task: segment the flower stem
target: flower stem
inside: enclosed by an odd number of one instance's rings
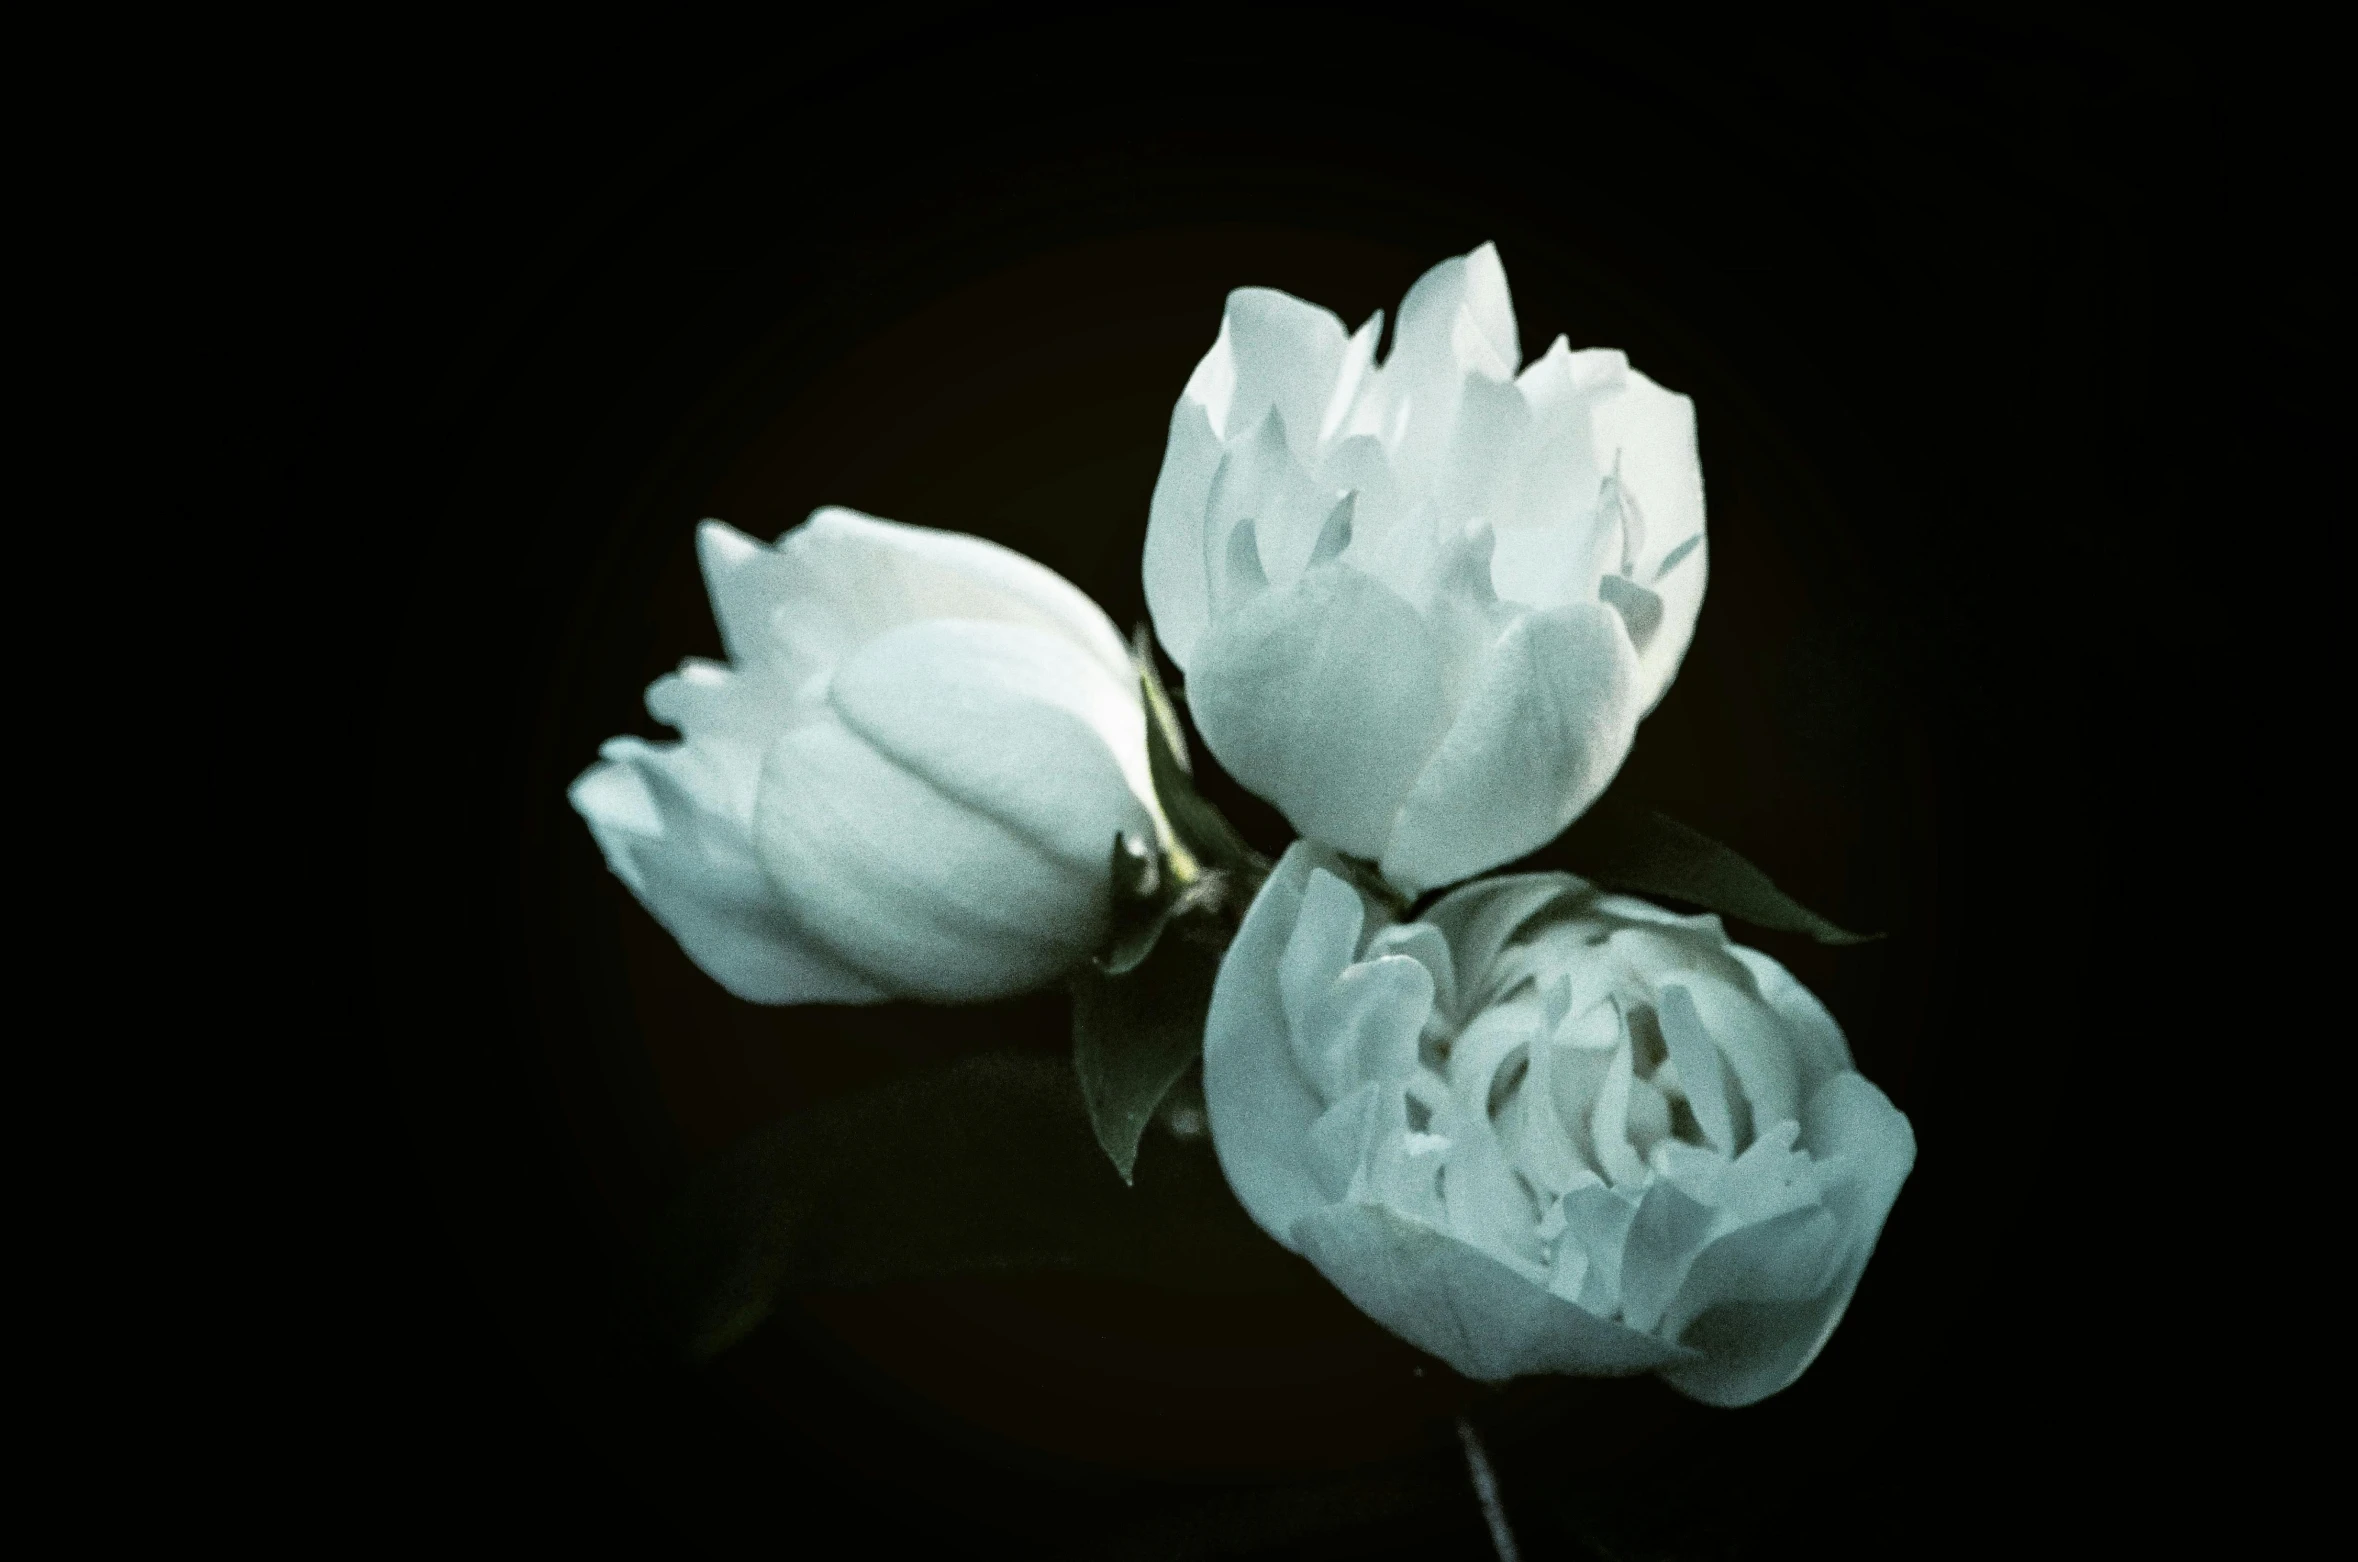
[[[1496,1478],[1485,1450],[1469,1419],[1461,1414],[1455,1423],[1466,1458],[1471,1483],[1484,1516],[1499,1562],[1519,1562],[1519,1553],[1500,1495]]]

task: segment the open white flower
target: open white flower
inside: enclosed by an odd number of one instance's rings
[[[1466,885],[1400,926],[1336,874],[1331,853],[1296,842],[1260,894],[1221,967],[1207,1027],[1204,1082],[1212,1133],[1228,1182],[1258,1223],[1394,1332],[1478,1380],[1544,1372],[1615,1376],[1652,1369],[1690,1396],[1719,1405],[1751,1404],[1794,1381],[1839,1323],[1915,1154],[1908,1120],[1855,1069],[1831,1015],[1774,960],[1728,942],[1715,916],[1681,917],[1561,874],[1507,876]]]
[[[985,540],[824,508],[769,548],[710,520],[698,532],[701,563],[730,664],[692,660],[648,689],[649,713],[684,733],[678,745],[615,737],[570,792],[614,870],[705,971],[739,996],[767,1003],[988,999],[1038,986],[1085,956],[1104,937],[1109,909],[1109,855],[1117,831],[1150,840],[1157,830],[1138,681],[1120,634],[1084,593],[1041,565]]]
[[[1188,676],[1188,698],[1206,742],[1231,774],[1279,807],[1302,834],[1379,863],[1387,878],[1411,892],[1456,881],[1536,849],[1577,817],[1616,774],[1640,720],[1668,688],[1691,637],[1706,578],[1703,495],[1692,407],[1604,348],[1573,352],[1562,337],[1526,369],[1498,253],[1488,245],[1431,269],[1403,299],[1393,351],[1376,364],[1381,312],[1351,336],[1332,313],[1276,290],[1232,292],[1219,335],[1177,402],[1150,516],[1143,578],[1158,637]]]

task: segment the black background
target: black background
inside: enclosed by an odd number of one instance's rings
[[[339,138],[312,174],[323,287],[292,311],[305,370],[278,416],[274,480],[357,508],[357,592],[376,612],[371,1038],[342,1149],[359,1180],[369,1317],[322,1348],[312,1384],[340,1451],[323,1489],[362,1532],[675,1553],[848,1550],[930,1535],[985,1554],[1484,1555],[1444,1417],[1373,1463],[1176,1472],[1114,1435],[1096,1464],[1029,1421],[979,1427],[947,1381],[880,1370],[826,1307],[773,1328],[753,1361],[698,1375],[667,1360],[639,1320],[633,1244],[694,1150],[782,1105],[980,1044],[1053,1045],[1059,1003],[779,1019],[718,998],[605,876],[560,792],[609,732],[650,733],[638,692],[682,655],[716,652],[689,545],[703,513],[770,537],[822,501],[1000,537],[1081,582],[1126,626],[1143,612],[1134,559],[1169,406],[1234,284],[1285,286],[1357,322],[1442,256],[1499,242],[1531,357],[1557,332],[1611,346],[1699,403],[1715,572],[1694,654],[1619,784],[1732,841],[1821,911],[1893,938],[1843,955],[1762,939],[1830,1000],[1862,1061],[1915,1121],[1922,1154],[1847,1324],[1801,1385],[1754,1411],[1704,1414],[1649,1384],[1463,1400],[1490,1431],[1529,1556],[1901,1554],[2051,1529],[2117,1385],[2074,1347],[2097,1242],[2041,1196],[2089,1049],[2110,1039],[2064,962],[2023,962],[2025,884],[2098,881],[2111,813],[2098,766],[2136,682],[2117,619],[2084,603],[2188,496],[2152,479],[2173,365],[2161,346],[2169,178],[2201,172],[2174,108],[2188,67],[2134,28],[1920,8],[1830,25],[1282,8],[1247,19],[1197,7],[1094,20],[983,8],[866,15],[800,36],[385,39],[308,106]],[[2096,948],[2106,890],[2084,891],[2036,928],[2039,947]],[[849,1060],[755,1078],[760,1026]],[[919,1327],[945,1305],[915,1291],[880,1304]],[[1107,1392],[1039,1384],[1041,1406]],[[2249,351],[2290,353],[2262,320]]]

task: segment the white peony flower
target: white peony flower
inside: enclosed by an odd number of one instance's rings
[[[1851,1064],[1843,1036],[1827,1011],[1774,960],[1728,942],[1715,916],[1681,917],[1560,874],[1506,876],[1464,886],[1401,926],[1334,873],[1333,855],[1298,841],[1264,887],[1221,967],[1207,1026],[1204,1084],[1214,1142],[1230,1185],[1256,1220],[1386,1327],[1477,1380],[1544,1372],[1614,1375],[1654,1370],[1688,1395],[1718,1405],[1751,1404],[1794,1381],[1838,1324],[1915,1154],[1910,1124]]]
[[[1040,985],[1085,956],[1106,934],[1110,853],[1117,831],[1150,840],[1157,830],[1138,680],[1121,636],[1085,594],[1043,566],[985,540],[823,508],[771,548],[708,520],[697,541],[729,664],[692,660],[648,689],[649,713],[685,734],[678,745],[615,737],[570,792],[611,867],[707,973],[739,996],[766,1003],[989,999]]]
[[[1150,515],[1143,578],[1158,637],[1188,676],[1187,693],[1203,738],[1230,773],[1280,808],[1303,835],[1380,864],[1387,879],[1412,892],[1462,879],[1544,845],[1598,796],[1619,768],[1639,722],[1668,688],[1691,637],[1706,578],[1703,495],[1691,402],[1637,373],[1617,350],[1571,351],[1563,337],[1526,369],[1498,253],[1489,245],[1428,271],[1403,299],[1393,351],[1376,365],[1381,312],[1350,337],[1334,314],[1275,290],[1232,292],[1219,335],[1177,402]]]

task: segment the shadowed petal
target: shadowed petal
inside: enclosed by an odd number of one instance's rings
[[[791,919],[748,844],[744,823],[699,801],[711,786],[696,783],[697,755],[683,746],[656,746],[628,737],[610,740],[601,751],[604,761],[585,772],[570,789],[569,798],[588,824],[610,868],[677,941],[697,966],[737,997],[765,1004],[880,1001],[889,995],[868,978],[805,936]]]
[[[1605,468],[1618,467],[1621,481],[1644,515],[1644,544],[1632,561],[1632,579],[1659,597],[1662,617],[1640,660],[1639,710],[1649,712],[1672,683],[1692,636],[1708,575],[1703,482],[1697,443],[1693,402],[1631,369],[1620,394],[1600,399],[1593,412],[1597,445]]]
[[[942,795],[991,817],[1081,874],[1099,872],[1116,833],[1152,836],[1143,710],[1132,685],[1110,679],[1084,650],[1062,636],[1025,625],[935,619],[896,629],[859,650],[835,672],[830,701],[845,726]]]
[[[1852,1057],[1841,1030],[1821,1001],[1770,956],[1748,947],[1731,944],[1728,949],[1754,979],[1760,996],[1785,1024],[1785,1034],[1793,1050],[1798,1098],[1806,1100],[1834,1075],[1853,1069]]]
[[[1027,837],[942,793],[831,718],[782,735],[765,760],[753,821],[753,848],[794,923],[810,939],[895,993],[938,1001],[977,1001],[1026,991],[1051,979],[1085,956],[1104,936],[1109,896],[1102,851],[1086,867],[1059,857]]]
[[[1423,621],[1399,595],[1346,563],[1312,568],[1293,589],[1267,591],[1220,624],[1208,638],[1188,692],[1203,738],[1230,774],[1278,807],[1302,834],[1359,857],[1381,856],[1398,806],[1438,732],[1443,715],[1438,657]]]
[[[1151,500],[1143,563],[1145,593],[1157,635],[1163,647],[1183,671],[1191,667],[1197,647],[1209,623],[1209,602],[1203,538],[1211,484],[1221,463],[1222,449],[1201,403],[1184,395],[1174,407],[1164,459]]]
[[[1304,1217],[1295,1230],[1298,1247],[1351,1301],[1393,1333],[1442,1359],[1470,1379],[1493,1382],[1524,1374],[1551,1372],[1607,1376],[1627,1375],[1681,1360],[1686,1351],[1597,1317],[1482,1252],[1427,1226],[1371,1206],[1335,1205]]]
[[[1582,604],[1522,616],[1498,639],[1453,724],[1407,796],[1381,865],[1387,879],[1412,892],[1462,879],[1536,848],[1558,834],[1604,790],[1625,757],[1635,729],[1633,656],[1617,619],[1599,604]]]
[[[1915,1145],[1911,1126],[1876,1086],[1857,1073],[1842,1073],[1821,1085],[1804,1112],[1802,1144],[1819,1164],[1826,1186],[1824,1205],[1838,1227],[1840,1260],[1832,1283],[1816,1297],[1798,1301],[1731,1301],[1706,1310],[1685,1330],[1684,1341],[1702,1352],[1701,1358],[1663,1373],[1674,1386],[1706,1403],[1731,1407],[1754,1403],[1790,1384],[1806,1369],[1838,1325],[1876,1244],[1884,1221],[1914,1161]]]
[[[1335,866],[1330,852],[1299,840],[1289,847],[1267,880],[1222,959],[1205,1027],[1204,1090],[1214,1145],[1228,1184],[1253,1219],[1273,1238],[1292,1249],[1294,1222],[1327,1203],[1309,1130],[1326,1108],[1294,1057],[1280,974],[1282,957],[1302,916],[1305,891],[1314,869]]]

